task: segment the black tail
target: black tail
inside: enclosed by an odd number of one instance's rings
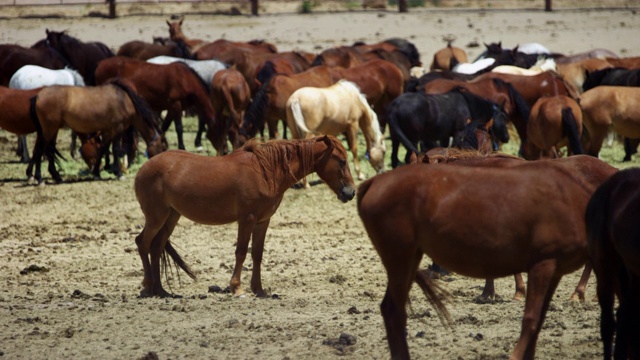
[[[37,114],[36,107],[37,99],[37,95],[30,98],[30,115],[33,122],[36,128],[37,135],[36,146],[45,147],[43,146],[48,145],[43,142],[45,141],[42,127],[41,122]],[[46,157],[51,161],[53,160],[58,167],[60,167],[60,159],[67,161],[66,159],[58,150],[55,146],[55,143],[51,143],[47,147],[42,149]]]
[[[403,144],[408,151],[413,151],[417,156],[420,152],[416,147],[407,137],[404,133],[400,125],[396,110],[394,106],[390,106],[390,110],[387,114],[388,124],[392,134]]]
[[[246,109],[243,124],[243,128],[250,137],[255,137],[258,131],[263,132],[264,130],[265,120],[264,118],[268,100],[267,87],[269,86],[269,82],[265,82],[254,96],[248,108]]]
[[[581,142],[575,117],[571,108],[570,107],[566,107],[561,110],[562,118],[562,123],[564,135],[568,137],[570,147],[571,151],[574,155],[583,154],[584,152]]]
[[[525,124],[527,123],[530,115],[530,107],[526,101],[518,91],[509,83],[497,78],[493,79],[495,85],[499,88],[507,88],[509,95],[511,99],[514,103],[517,111],[523,120]]]
[[[193,279],[196,279],[196,276],[190,267],[186,263],[172,245],[170,241],[167,241],[164,251],[163,255],[167,254],[170,256],[177,268],[182,269],[187,275]],[[162,268],[165,269],[166,274],[167,265],[166,256],[163,256],[162,259],[163,264]]]

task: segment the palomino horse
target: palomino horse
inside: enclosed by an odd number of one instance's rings
[[[527,69],[515,66],[507,65],[501,65],[491,69],[492,72],[503,73],[507,74],[531,76],[539,74],[546,71],[557,71],[557,67],[554,59],[550,58],[540,58],[536,64],[531,67]]]
[[[241,285],[241,273],[250,241],[252,241],[251,254],[253,261],[253,273],[251,279],[251,291],[261,298],[267,295],[262,286],[260,273],[265,237],[271,218],[280,204],[285,191],[306,175],[316,172],[337,195],[342,202],[347,202],[355,196],[355,187],[347,162],[347,153],[339,140],[334,137],[326,136],[303,140],[276,140],[261,144],[254,140],[249,141],[240,149],[222,157],[208,157],[177,150],[169,151],[149,160],[138,171],[135,181],[135,193],[145,218],[145,225],[142,232],[135,238],[144,271],[143,288],[140,296],[171,296],[161,285],[160,262],[163,254],[168,254],[180,268],[193,278],[194,274],[175,250],[169,239],[180,217],[184,216],[197,223],[215,225],[238,222],[235,268],[229,284],[234,295],[244,294]]]
[[[456,47],[452,47],[452,41],[448,41],[446,47],[437,51],[434,55],[430,68],[431,71],[437,70],[448,71],[452,70],[453,67],[450,60],[455,59],[459,63],[468,63],[467,53],[463,49]]]
[[[633,168],[620,171],[605,182],[592,196],[587,207],[585,218],[587,226],[588,252],[597,280],[597,292],[601,310],[600,330],[604,351],[604,359],[610,359],[613,352],[614,359],[640,359],[640,331],[637,326],[640,316],[640,235],[637,224],[637,216],[640,211],[640,169]],[[619,302],[617,313],[617,322],[614,316],[614,305],[616,295]],[[615,351],[613,349],[613,338],[616,334]]]
[[[394,100],[388,108],[389,127],[391,132],[392,146],[391,162],[393,169],[399,165],[398,155],[399,145],[402,144],[407,150],[404,163],[409,163],[410,153],[420,153],[419,147],[423,152],[436,147],[449,147],[451,138],[453,138],[453,143],[457,143],[465,133],[465,128],[468,120],[480,120],[486,123],[494,117],[495,132],[501,142],[507,142],[509,138],[506,123],[506,113],[496,104],[461,88],[455,88],[444,94],[405,93]]]
[[[84,80],[78,72],[70,68],[58,69],[51,69],[35,65],[25,65],[16,71],[9,81],[9,88],[26,90],[40,88],[45,86],[58,85],[85,86]],[[25,134],[19,137],[19,146],[22,150],[21,161],[25,163],[29,161],[29,157]],[[75,148],[75,144],[72,144],[72,157]],[[72,141],[75,142],[75,136]]]
[[[214,127],[208,129],[208,137],[216,149],[218,155],[222,155],[227,153],[227,134],[234,150],[241,146],[246,141],[246,137],[240,137],[238,132],[241,127],[245,111],[251,101],[250,87],[240,72],[234,69],[225,69],[217,72],[214,76],[212,80],[211,102],[216,114],[216,121]]]
[[[114,56],[114,53],[104,44],[100,42],[83,42],[67,34],[64,31],[60,32],[50,31],[46,29],[46,40],[48,45],[62,55],[71,67],[77,70],[83,77],[87,85],[96,85],[95,76],[94,76],[98,63],[103,60]]]
[[[199,48],[206,44],[205,40],[187,38],[184,34],[181,28],[184,18],[183,16],[179,21],[170,22],[166,20],[166,22],[169,27],[169,36],[171,41],[178,42],[184,42],[189,49],[191,53],[196,53]]]
[[[558,149],[564,146],[568,147],[567,155],[583,154],[583,150],[580,137],[582,132],[582,111],[577,102],[568,96],[559,95],[555,96],[541,97],[534,105],[531,110],[531,114],[527,126],[527,142],[524,147],[524,154],[525,159],[532,160],[543,158],[556,158],[560,157]]]
[[[182,122],[182,111],[194,106],[199,116],[199,127],[195,142],[196,147],[201,147],[201,137],[205,130],[205,125],[213,126],[214,119],[214,111],[210,101],[209,87],[195,71],[185,63],[178,62],[162,65],[154,64],[139,60],[118,56],[102,61],[96,70],[96,80],[101,84],[115,78],[123,78],[134,84],[136,92],[149,103],[152,109],[159,112],[167,109],[167,114],[162,126],[162,133],[166,132],[173,119],[175,122],[179,148],[184,149]]]
[[[581,94],[578,102],[582,110],[584,126],[589,139],[585,142],[585,153],[597,157],[609,130],[630,139],[640,139],[640,110],[636,104],[640,96],[640,88],[623,86],[598,86]],[[626,148],[625,160],[629,159],[631,155]]]
[[[31,109],[32,121],[36,125],[38,136],[33,157],[35,159],[36,171],[35,177],[38,183],[42,182],[40,168],[42,153],[45,152],[49,161],[49,171],[57,183],[63,181],[55,168],[55,142],[59,128],[66,126],[79,133],[89,134],[100,131],[106,144],[100,149],[101,155],[105,153],[111,140],[116,144],[123,131],[133,124],[147,143],[147,149],[149,156],[153,156],[165,150],[167,145],[163,137],[158,131],[153,114],[144,100],[133,91],[129,85],[119,81],[96,87],[54,86],[44,88],[31,101]],[[114,156],[116,176],[121,177],[119,160],[119,156]],[[92,172],[95,177],[100,177],[100,156]]]
[[[435,153],[427,152],[427,156],[417,162],[449,164],[459,166],[484,167],[501,167],[506,168],[519,166],[527,163],[524,159],[498,152],[486,154],[458,150],[454,148],[450,148],[445,152],[440,151]],[[617,169],[603,161],[589,155],[577,155],[568,157],[539,161],[550,161],[565,167],[567,171],[582,179],[591,194],[605,181],[612,175],[616,173]],[[591,264],[587,262],[574,292],[571,296],[571,300],[585,301],[586,288],[591,270]],[[487,279],[482,294],[477,298],[484,302],[495,298],[495,289],[493,279]],[[514,299],[521,300],[526,296],[525,283],[520,273],[515,276],[515,292]]]
[[[463,275],[481,278],[494,278],[528,271],[528,289],[520,337],[510,358],[517,359],[534,359],[537,340],[550,302],[562,276],[576,270],[587,261],[587,248],[584,221],[584,212],[590,196],[582,181],[562,166],[549,162],[523,162],[517,170],[500,168],[474,168],[420,164],[398,168],[367,180],[358,187],[358,211],[367,232],[387,272],[387,286],[381,309],[392,359],[409,359],[406,335],[407,312],[406,306],[413,281],[417,283],[443,318],[450,320],[444,303],[448,296],[418,269],[424,253],[446,268]],[[511,195],[508,201],[494,201],[503,198],[506,191]]]
[[[384,171],[384,163],[385,145],[376,114],[372,109],[356,84],[346,80],[341,80],[337,83],[326,88],[304,87],[294,92],[288,100],[286,106],[286,121],[294,139],[300,139],[309,137],[313,135],[331,135],[335,136],[345,132],[348,146],[353,154],[354,169],[359,179],[363,181],[365,177],[361,170],[358,155],[358,128],[363,132],[367,151],[366,156],[377,174]],[[305,188],[309,187],[306,177],[303,182]]]

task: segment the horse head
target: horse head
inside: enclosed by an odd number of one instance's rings
[[[314,170],[320,177],[337,195],[340,200],[344,203],[354,198],[356,192],[354,183],[347,160],[348,160],[346,149],[336,137],[326,136],[317,137],[313,145],[314,153],[320,155],[315,157]]]

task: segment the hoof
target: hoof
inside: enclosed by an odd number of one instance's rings
[[[203,146],[198,146],[195,151],[198,152],[203,152],[204,150]]]
[[[117,179],[120,181],[125,181],[126,179],[127,178],[123,175],[119,176]]]

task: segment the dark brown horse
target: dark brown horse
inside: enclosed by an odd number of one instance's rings
[[[46,38],[48,46],[57,51],[68,63],[71,67],[79,72],[84,79],[86,85],[96,85],[95,76],[94,76],[96,68],[99,62],[103,60],[114,56],[114,53],[104,44],[100,42],[84,42],[67,34],[65,31],[59,32],[47,30],[46,31]]]
[[[234,69],[225,69],[217,72],[212,79],[211,101],[216,114],[216,121],[214,126],[209,128],[208,132],[208,136],[219,156],[227,153],[227,134],[234,150],[243,144],[247,140],[243,137],[240,137],[238,132],[241,127],[245,111],[251,100],[251,95],[249,86],[240,72]]]
[[[25,65],[36,65],[51,69],[63,69],[68,63],[58,52],[46,45],[46,41],[43,40],[38,42],[31,47],[27,48],[19,45],[9,44],[4,44],[0,45],[0,86],[8,86],[11,78],[16,71]]]
[[[121,135],[130,125],[134,125],[146,142],[149,156],[153,156],[165,150],[167,145],[163,137],[158,131],[153,114],[144,100],[133,91],[130,85],[120,81],[96,87],[52,86],[44,88],[31,100],[30,109],[33,122],[37,129],[38,135],[33,157],[35,161],[36,171],[35,177],[38,183],[42,182],[40,167],[43,152],[47,157],[49,161],[49,171],[57,183],[63,181],[56,169],[54,161],[57,153],[55,149],[55,142],[59,129],[66,126],[79,133],[88,134],[101,131],[105,145],[100,149],[102,156],[108,148],[108,142],[112,140],[118,140]],[[100,156],[94,168],[94,176],[100,177]],[[119,162],[119,157],[115,157],[116,175],[121,177]]]
[[[148,102],[152,109],[159,112],[167,109],[167,115],[161,129],[165,133],[172,121],[175,121],[179,148],[184,149],[184,144],[182,134],[182,111],[193,107],[197,110],[199,117],[199,128],[195,146],[200,147],[199,141],[204,131],[205,125],[212,126],[215,120],[215,113],[211,104],[208,86],[192,68],[181,62],[176,62],[164,65],[154,64],[135,59],[117,56],[101,62],[96,70],[96,79],[100,85],[114,78],[125,78],[133,84],[137,93]]]
[[[515,359],[534,359],[537,339],[553,294],[562,276],[578,269],[587,261],[586,236],[584,226],[584,210],[591,194],[582,180],[560,165],[549,162],[528,162],[518,166],[517,170],[498,168],[475,168],[419,164],[398,168],[365,181],[358,188],[358,211],[367,232],[386,270],[388,283],[381,309],[392,359],[409,359],[409,354],[406,337],[407,314],[406,309],[410,288],[415,281],[444,318],[449,319],[444,303],[447,296],[422,273],[417,270],[424,253],[446,268],[464,275],[481,278],[494,278],[528,271],[528,289],[520,338],[511,356]],[[509,193],[509,201],[496,201],[504,198],[505,193]]]
[[[144,270],[143,289],[140,296],[172,296],[162,288],[160,273],[161,255],[168,254],[190,277],[196,277],[173,247],[169,239],[180,217],[185,216],[198,224],[216,225],[238,222],[235,268],[229,284],[234,295],[244,294],[241,285],[241,273],[250,241],[252,241],[251,254],[253,261],[253,273],[251,279],[251,291],[259,297],[267,296],[262,285],[260,272],[266,232],[271,218],[280,204],[285,191],[306,175],[316,172],[337,195],[342,202],[350,201],[355,195],[354,183],[347,162],[347,154],[339,139],[324,136],[305,140],[277,140],[262,144],[254,140],[247,143],[239,150],[223,157],[206,157],[179,150],[166,152],[146,162],[137,173],[135,184],[135,192],[145,218],[145,225],[136,242]]]
[[[169,56],[181,58],[191,58],[192,55],[189,49],[183,41],[170,41],[166,44],[149,43],[142,41],[135,40],[123,44],[118,50],[116,54],[118,56],[124,56],[141,60],[147,60],[159,56]]]
[[[600,330],[604,351],[604,359],[610,359],[613,353],[614,359],[640,359],[640,330],[637,325],[640,319],[640,234],[637,222],[640,211],[640,169],[633,168],[620,171],[602,184],[592,196],[586,209],[585,220],[587,225],[588,253],[598,282],[597,292],[601,310]],[[614,305],[616,296],[619,302],[616,318],[614,318]],[[613,346],[614,332],[616,338],[614,351]]]
[[[558,150],[562,147],[567,146],[567,155],[583,154],[583,149],[580,137],[582,133],[582,110],[576,101],[565,95],[540,97],[531,110],[531,114],[527,126],[527,141],[524,147],[524,157],[529,160],[534,160],[542,158],[556,158],[560,157]]]

